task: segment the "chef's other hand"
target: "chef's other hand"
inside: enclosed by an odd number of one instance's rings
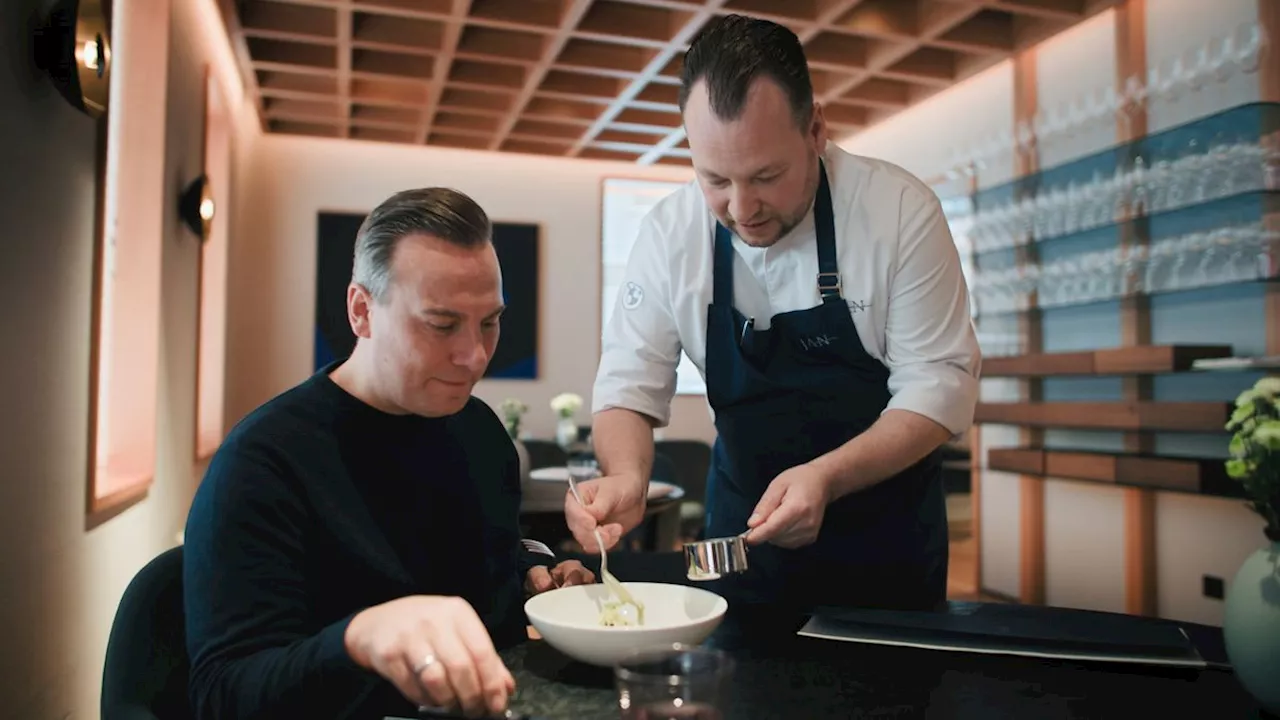
[[[578,483],[577,488],[582,498],[582,505],[570,492],[566,492],[565,501],[566,521],[576,540],[588,552],[600,552],[592,531],[598,530],[606,550],[612,548],[624,534],[638,526],[644,516],[646,505],[646,491],[644,478],[625,475],[609,475]]]
[[[746,537],[749,544],[758,545],[767,541],[784,548],[799,548],[812,543],[818,536],[829,499],[827,485],[821,474],[810,465],[804,464],[791,468],[778,475],[769,485],[746,523],[752,532]]]
[[[487,630],[470,604],[462,598],[439,596],[409,596],[369,608],[356,615],[347,626],[344,636],[346,651],[358,665],[374,672],[391,682],[407,699],[421,706],[457,708],[470,715],[499,714],[507,709],[510,695],[515,691],[515,681],[495,650]]]
[[[595,582],[595,575],[578,560],[568,560],[561,563],[549,570],[545,567],[537,566],[530,569],[526,577],[525,590],[532,596],[552,589],[569,586],[591,584]]]

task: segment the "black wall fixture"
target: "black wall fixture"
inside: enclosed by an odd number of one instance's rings
[[[216,211],[215,201],[211,194],[210,184],[206,175],[200,175],[189,183],[179,196],[179,214],[181,219],[190,231],[203,241],[208,238],[209,233]]]
[[[33,44],[36,64],[47,74],[62,96],[76,109],[99,119],[107,112],[109,98],[111,59],[110,22],[111,0],[55,0],[43,22],[36,30]]]

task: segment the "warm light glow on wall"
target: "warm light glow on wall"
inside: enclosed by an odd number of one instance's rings
[[[207,195],[200,208],[201,218],[212,221],[201,249],[198,336],[198,353],[195,454],[198,461],[210,457],[221,443],[224,432],[224,402],[227,260],[228,214],[225,210],[225,199],[231,194],[231,116],[219,84],[211,73],[206,82],[204,169],[208,178]],[[223,200],[222,212],[214,213],[215,203]]]
[[[192,0],[199,19],[198,25],[204,35],[204,41],[207,48],[209,61],[212,67],[212,76],[221,86],[223,100],[229,110],[229,116],[234,117],[239,111],[244,95],[244,86],[230,41],[226,33],[226,27],[218,7],[218,0]]]
[[[99,240],[95,315],[97,363],[91,387],[96,390],[92,435],[93,460],[89,481],[89,512],[95,513],[117,508],[144,495],[155,475],[156,453],[161,261],[164,216],[160,199],[168,196],[164,167],[164,145],[167,77],[153,70],[168,63],[169,3],[164,0],[130,0],[116,3],[113,21],[115,46],[109,110],[104,223],[104,236]]]

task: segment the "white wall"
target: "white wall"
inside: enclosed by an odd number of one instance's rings
[[[893,116],[888,120],[867,129],[840,143],[846,150],[858,154],[881,158],[898,164],[924,180],[938,178],[954,168],[961,157],[988,143],[998,134],[1012,131],[1013,67],[1011,61],[1003,61],[968,79],[962,85],[934,96]],[[992,164],[977,176],[984,188],[1006,182],[1014,176],[1011,158],[1003,164]]]
[[[1148,0],[1147,25],[1147,50],[1149,67],[1166,63],[1193,50],[1207,39],[1229,35],[1242,23],[1258,19],[1258,3],[1276,0],[1214,0],[1208,3],[1197,0]],[[1211,83],[1197,91],[1183,94],[1174,99],[1158,98],[1149,103],[1148,126],[1152,133],[1187,121],[1214,109],[1259,101],[1260,87],[1256,75],[1236,75],[1223,83]],[[1277,61],[1273,48],[1271,57],[1273,62]]]
[[[262,402],[307,377],[312,370],[316,218],[319,211],[367,212],[394,192],[411,187],[447,185],[473,196],[495,221],[533,222],[541,226],[541,297],[539,378],[535,381],[483,380],[475,393],[495,407],[506,397],[518,397],[531,407],[523,427],[538,436],[552,438],[555,418],[547,403],[559,392],[577,392],[586,402],[578,417],[583,424],[589,423],[590,396],[599,354],[601,187],[605,176],[643,177],[684,180],[691,176],[688,170],[617,163],[325,139],[266,135],[258,140],[241,173],[244,204],[230,248],[231,290],[228,335],[227,417],[232,423]],[[703,397],[676,397],[672,421],[664,436],[712,439],[715,435]]]
[[[1202,575],[1211,574],[1229,581],[1243,558],[1262,543],[1261,521],[1237,501],[1158,493],[1156,507],[1157,610],[1161,616],[1213,624],[1221,623],[1222,602],[1201,596]],[[1045,560],[1046,600],[1049,604],[1118,611],[1124,611],[1123,499],[1118,489],[1050,478],[1045,489]],[[1004,63],[842,143],[849,151],[889,159],[926,178],[936,178],[955,166],[956,150],[981,147],[989,138],[1013,133],[1013,81],[1011,63]],[[1041,45],[1037,51],[1038,100],[1042,110],[1055,108],[1116,83],[1115,12],[1109,11]],[[1257,0],[1150,0],[1146,3],[1148,66],[1158,67],[1257,16]],[[1016,597],[1019,589],[1019,481],[1007,473],[983,472],[981,478],[982,587]],[[1149,129],[1153,132],[1229,107],[1258,100],[1257,75],[1212,84],[1171,101],[1157,98],[1149,105]],[[1218,320],[1195,325],[1196,342],[1234,342],[1239,353],[1256,352],[1263,332],[1256,300],[1247,294],[1228,299],[1240,313],[1214,313]],[[1054,349],[1106,347],[1116,343],[1114,308],[1072,310],[1052,319]],[[1040,145],[1042,168],[1105,148],[1115,141],[1115,128],[1104,120],[1071,135],[1054,137]],[[1007,156],[979,171],[979,188],[1001,184],[1013,176],[1012,158]],[[982,426],[981,450],[1018,444],[1017,428]],[[1017,400],[1016,382],[986,378],[981,395],[986,403]],[[1050,444],[1091,443],[1106,447],[1116,441],[1106,434],[1053,433]],[[980,333],[1013,331],[1016,327],[1008,320],[979,322]],[[1176,324],[1169,311],[1156,308],[1156,321]],[[1193,306],[1212,301],[1198,296],[1185,299]]]
[[[132,31],[131,40],[114,48],[121,79],[135,76],[125,70],[131,50],[148,55],[141,82],[160,82],[165,120],[151,150],[164,155],[165,185],[174,195],[148,199],[162,219],[160,341],[157,470],[153,486],[143,500],[99,524],[86,523],[86,470],[88,458],[90,317],[94,240],[94,127],[89,119],[73,110],[29,64],[28,21],[49,4],[38,0],[7,0],[0,4],[0,106],[0,209],[6,241],[0,297],[7,309],[35,303],[36,309],[5,313],[1,321],[10,346],[0,361],[0,388],[10,420],[0,435],[5,481],[0,484],[0,585],[0,624],[6,631],[0,658],[0,699],[7,717],[52,719],[97,717],[106,640],[119,598],[136,571],[173,542],[183,523],[199,468],[193,467],[195,380],[196,243],[175,221],[177,183],[199,165],[203,62],[212,62],[229,98],[239,98],[239,83],[225,57],[225,40],[208,32],[219,27],[213,1],[116,0],[116,12],[133,19],[115,24],[122,37]],[[157,27],[139,31],[137,20]]]

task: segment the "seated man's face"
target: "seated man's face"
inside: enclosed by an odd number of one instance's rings
[[[491,243],[465,249],[430,236],[414,235],[402,239],[393,255],[391,284],[384,303],[376,305],[370,317],[370,340],[373,346],[380,386],[402,410],[434,418],[455,413],[464,407],[476,382],[483,377],[499,338],[499,316],[503,309],[500,266]]]

